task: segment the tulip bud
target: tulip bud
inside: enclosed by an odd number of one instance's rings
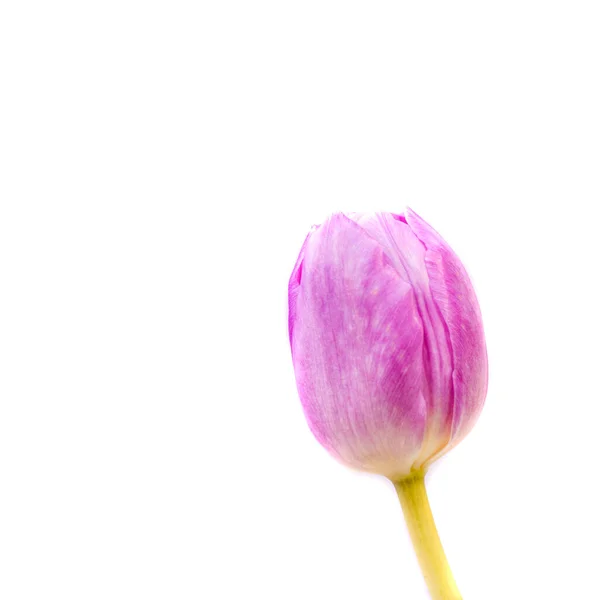
[[[409,208],[404,215],[364,213],[335,214],[308,234],[289,282],[289,335],[299,394],[309,426],[317,439],[335,458],[354,468],[384,475],[394,480],[426,467],[436,458],[461,440],[471,429],[483,406],[487,385],[487,357],[479,307],[470,281],[458,257],[437,233]]]
[[[289,283],[289,334],[299,394],[309,426],[317,439],[337,460],[358,469],[382,474],[394,480],[426,467],[437,457],[459,442],[472,428],[483,406],[487,385],[487,357],[479,307],[470,281],[458,257],[437,233],[409,208],[404,215],[363,213],[335,214],[307,236]]]
[[[409,208],[404,214],[376,213],[335,213],[307,236],[289,282],[289,335],[298,391],[310,429],[321,444],[339,461],[356,469],[381,474],[396,483],[406,515],[413,506],[424,506],[423,474],[430,463],[461,441],[475,424],[484,403],[487,387],[487,356],[480,312],[472,285],[460,260],[439,234]],[[441,550],[439,540],[431,565]],[[439,583],[446,590],[453,584]]]

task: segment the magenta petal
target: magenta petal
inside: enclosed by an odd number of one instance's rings
[[[426,403],[422,392],[424,375],[421,361],[423,342],[422,326],[417,310],[412,286],[399,275],[381,246],[357,224],[342,214],[336,214],[310,235],[306,243],[290,283],[290,306],[291,344],[299,394],[309,425],[318,440],[338,459],[354,467],[395,477],[408,474],[418,455],[423,441],[426,422]]]
[[[306,246],[312,232],[310,232],[305,239],[294,267],[288,285],[288,327],[289,337],[292,351],[293,330],[295,320],[296,302],[300,287],[303,264],[303,260]]]
[[[430,283],[430,290],[448,329],[453,358],[454,409],[452,427],[452,440],[447,449],[455,445],[466,436],[475,423],[483,406],[487,390],[488,374],[487,357],[481,315],[476,296],[469,278],[460,260],[439,234],[413,211],[407,208],[406,219],[415,234],[426,247],[425,261]]]
[[[432,296],[431,285],[426,265],[426,247],[415,234],[402,216],[389,213],[355,213],[350,216],[373,237],[378,241],[402,278],[412,285],[417,309],[423,328],[424,337],[422,358],[425,380],[422,390],[427,406],[427,420],[425,440],[418,458],[414,466],[419,467],[446,447],[450,440],[453,416],[453,368],[450,342],[446,325],[437,305]]]

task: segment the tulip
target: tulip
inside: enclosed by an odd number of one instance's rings
[[[350,467],[385,476],[393,482],[398,494],[419,562],[433,598],[460,598],[435,527],[424,485],[424,476],[430,464],[459,443],[473,427],[483,406],[487,388],[487,356],[481,317],[475,293],[462,263],[441,236],[409,208],[404,214],[378,213],[336,213],[311,231],[304,242],[289,282],[289,336],[298,392],[308,424],[317,439],[335,459]]]

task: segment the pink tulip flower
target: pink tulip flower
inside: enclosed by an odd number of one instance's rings
[[[384,475],[396,483],[425,472],[429,464],[464,438],[476,422],[485,401],[488,373],[486,347],[479,307],[471,282],[460,260],[438,233],[409,208],[404,214],[378,213],[335,213],[307,236],[289,281],[289,335],[298,391],[310,429],[321,444],[337,459],[352,468]]]

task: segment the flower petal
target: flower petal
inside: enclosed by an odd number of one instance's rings
[[[431,293],[439,309],[448,328],[453,358],[454,409],[452,427],[452,440],[447,449],[454,446],[467,435],[475,423],[482,409],[487,391],[488,371],[485,341],[480,310],[472,284],[460,260],[439,234],[411,209],[406,210],[406,219],[415,234],[426,247],[425,261],[430,282]]]
[[[306,246],[311,234],[311,231],[306,237],[303,244],[289,280],[288,289],[288,331],[292,351],[293,330],[295,319],[296,302],[299,291],[299,287],[301,282],[301,278],[303,265],[303,260]]]
[[[421,358],[423,335],[412,288],[397,272],[381,246],[358,225],[342,214],[335,214],[311,235],[305,245],[298,285],[293,284],[293,300],[292,351],[299,393],[309,425],[317,439],[339,460],[356,468],[379,473],[392,477],[408,474],[420,450],[424,435],[426,416],[425,400],[421,392],[424,376]]]
[[[357,222],[380,243],[398,271],[404,279],[410,282],[414,290],[417,309],[423,326],[424,340],[422,357],[427,386],[423,386],[428,412],[425,440],[414,467],[420,467],[445,448],[450,441],[454,406],[452,373],[453,369],[451,347],[446,325],[437,305],[433,299],[430,288],[431,284],[426,267],[426,248],[412,230],[402,215],[394,215],[390,213],[356,213],[351,217]]]

